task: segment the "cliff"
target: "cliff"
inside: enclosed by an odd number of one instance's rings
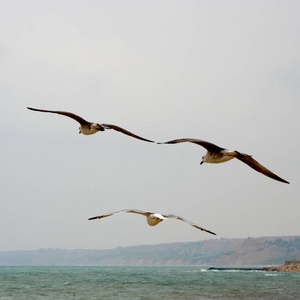
[[[300,262],[299,260],[295,260],[293,261],[286,261],[284,265],[272,267],[269,267],[263,268],[267,271],[287,272],[300,272]]]
[[[114,249],[104,250],[79,250],[57,249],[44,249],[25,251],[14,251],[0,252],[0,265],[5,266],[90,266],[113,265],[191,265],[214,266],[262,266],[279,265],[287,259],[293,260],[300,259],[300,236],[282,236],[278,237],[266,237],[239,239],[215,239],[196,242],[147,245],[128,247],[118,247]]]

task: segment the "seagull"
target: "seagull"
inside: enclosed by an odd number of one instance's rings
[[[200,165],[204,163],[221,163],[226,162],[234,158],[236,158],[249,166],[255,170],[275,180],[285,183],[289,184],[289,182],[281,178],[263,166],[253,159],[251,155],[246,154],[235,151],[230,151],[226,149],[209,142],[197,139],[189,138],[184,138],[180,139],[177,139],[166,142],[160,143],[157,144],[175,144],[184,142],[188,142],[196,144],[204,147],[207,151],[206,155],[202,157],[202,162],[201,160]]]
[[[147,218],[147,222],[150,226],[154,226],[158,224],[164,220],[170,218],[174,218],[183,221],[196,228],[214,235],[216,235],[216,234],[197,225],[181,217],[175,215],[169,214],[162,214],[158,213],[146,212],[140,210],[134,209],[124,209],[126,210],[122,210],[111,213],[90,218],[88,220],[100,219],[103,218],[118,214],[125,213],[134,213],[143,215]]]
[[[138,139],[149,142],[153,142],[153,141],[143,138],[132,133],[118,126],[109,124],[103,124],[93,123],[89,122],[77,115],[69,112],[59,111],[46,110],[31,108],[32,107],[27,107],[27,109],[34,111],[50,113],[54,113],[66,116],[71,118],[75,120],[79,123],[80,123],[79,133],[81,133],[85,135],[91,135],[96,133],[99,131],[103,131],[106,129],[111,129],[115,130],[132,137]]]

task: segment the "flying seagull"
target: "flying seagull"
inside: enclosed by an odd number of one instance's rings
[[[255,170],[275,180],[289,184],[289,182],[281,178],[263,166],[253,159],[251,155],[246,154],[235,151],[230,151],[226,149],[209,142],[197,139],[187,138],[183,138],[181,139],[177,139],[162,143],[157,144],[175,144],[184,142],[188,142],[196,144],[204,147],[207,151],[206,155],[202,157],[202,162],[201,160],[200,165],[204,163],[221,163],[226,162],[234,158],[236,158],[249,166]]]
[[[158,224],[164,220],[170,218],[174,218],[183,221],[196,228],[214,235],[216,235],[216,234],[197,225],[185,219],[175,215],[169,214],[162,214],[158,213],[146,212],[140,210],[132,209],[127,209],[123,210],[107,214],[94,217],[87,219],[90,220],[99,219],[117,214],[126,213],[133,213],[140,214],[146,217],[147,218],[147,222],[150,226],[154,226]]]
[[[89,135],[97,133],[99,131],[103,131],[106,129],[112,129],[116,131],[118,131],[124,134],[132,137],[138,139],[149,142],[153,142],[153,141],[143,138],[132,133],[118,126],[109,124],[103,124],[93,123],[89,122],[77,115],[69,112],[59,111],[45,110],[32,108],[30,107],[26,107],[30,110],[41,112],[52,113],[54,113],[66,116],[71,118],[75,120],[79,123],[80,123],[79,133],[81,133],[85,135]]]

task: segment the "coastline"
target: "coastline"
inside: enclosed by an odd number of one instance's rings
[[[300,272],[300,261],[286,261],[284,265],[271,267],[265,267],[264,270],[267,271],[284,272]]]
[[[281,272],[300,272],[300,261],[295,260],[293,261],[286,261],[284,265],[267,267],[211,267],[207,269],[209,270],[230,271],[232,270],[241,271],[262,271]]]

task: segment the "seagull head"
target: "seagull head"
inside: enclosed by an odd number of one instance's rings
[[[200,163],[201,166],[204,162],[205,155],[204,157],[203,155],[202,160]]]

